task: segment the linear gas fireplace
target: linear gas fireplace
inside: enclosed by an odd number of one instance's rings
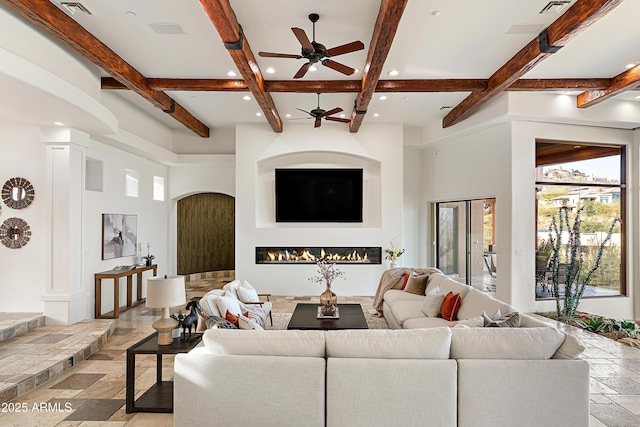
[[[324,260],[324,261],[341,264],[381,264],[382,258],[382,247],[256,247],[256,264],[309,264]]]

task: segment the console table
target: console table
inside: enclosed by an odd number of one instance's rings
[[[142,296],[142,286],[143,272],[149,270],[153,270],[153,276],[157,275],[157,264],[149,266],[142,266],[127,270],[111,270],[98,273],[95,274],[95,319],[115,319],[119,317],[119,314],[145,302],[145,300]],[[113,312],[103,314],[101,311],[102,289],[102,279],[113,279],[114,283],[114,308]],[[126,307],[120,307],[119,302],[119,280],[123,277],[127,277],[127,302]],[[137,285],[136,302],[133,301],[133,276],[137,275]]]

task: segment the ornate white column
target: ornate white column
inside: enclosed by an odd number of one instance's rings
[[[46,168],[47,184],[46,193],[48,209],[46,227],[47,234],[45,291],[42,297],[47,324],[71,324],[90,317],[90,291],[82,284],[82,239],[85,150],[90,144],[89,134],[70,128],[41,128],[41,139],[46,145]]]

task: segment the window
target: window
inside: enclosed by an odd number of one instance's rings
[[[164,177],[156,176],[154,176],[153,181],[153,199],[157,201],[164,201],[165,199],[164,181]]]
[[[125,169],[125,195],[131,197],[138,197],[138,193],[139,175],[137,171],[133,170]]]
[[[582,283],[585,277],[595,264],[600,243],[604,240],[615,218],[620,218],[622,222],[614,227],[610,242],[605,247],[599,268],[594,273],[582,297],[596,297],[626,294],[626,255],[624,234],[625,220],[625,187],[626,173],[625,146],[598,146],[579,143],[563,143],[552,141],[537,141],[536,146],[536,228],[537,237],[536,258],[536,298],[541,299],[554,297],[550,288],[550,274],[548,267],[551,255],[549,251],[544,249],[549,237],[549,228],[554,215],[558,221],[559,209],[568,210],[571,225],[578,209],[582,208],[581,237],[582,264],[577,283]],[[567,255],[568,246],[564,237],[560,252],[560,268]]]

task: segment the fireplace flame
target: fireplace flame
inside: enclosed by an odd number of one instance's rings
[[[269,251],[266,254],[265,261],[270,262],[285,263],[326,261],[333,262],[352,262],[357,263],[370,262],[369,255],[365,252],[360,254],[355,248],[353,251],[346,254],[333,253],[321,248],[319,257],[313,254],[308,249],[304,249],[299,252],[295,251],[291,252],[287,249],[275,252]]]

